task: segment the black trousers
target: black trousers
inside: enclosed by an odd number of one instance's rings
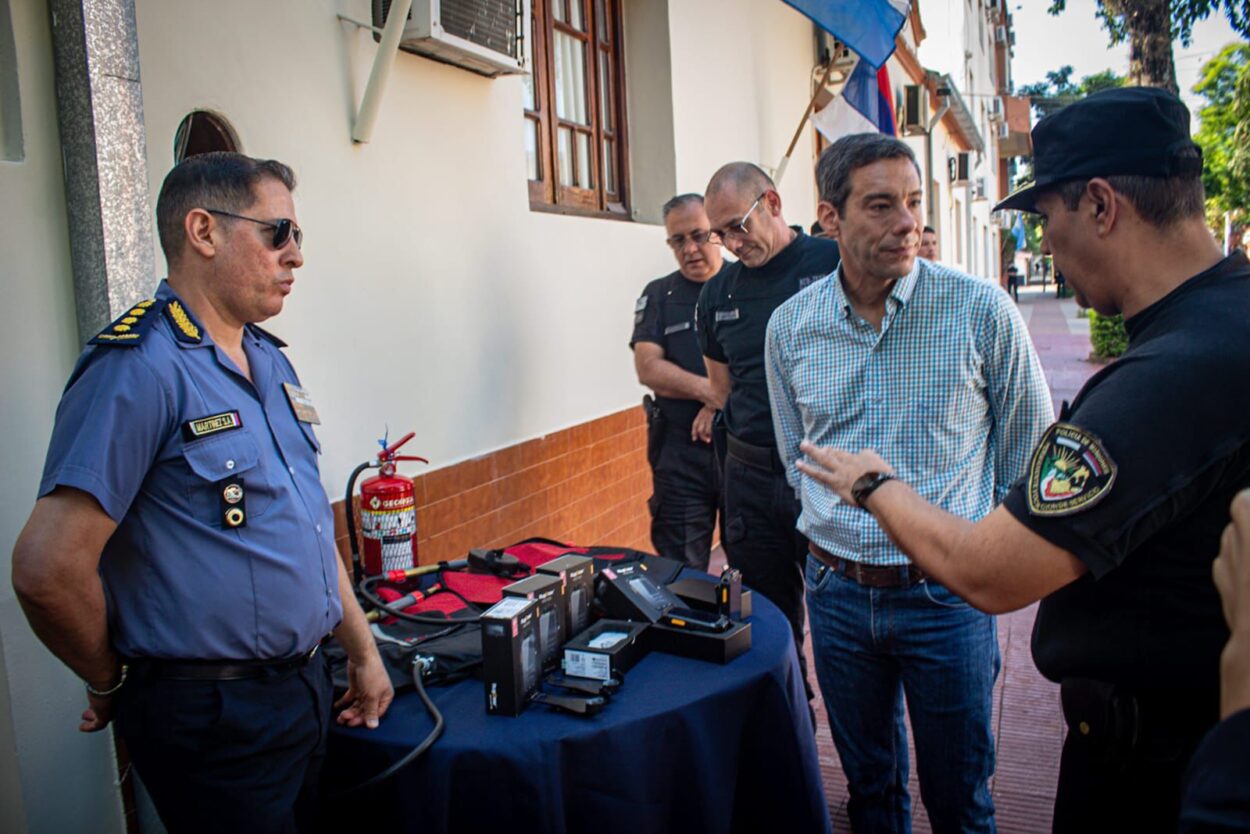
[[[319,652],[303,668],[275,671],[257,679],[226,681],[167,680],[132,672],[118,696],[116,722],[131,759],[169,834],[188,832],[239,834],[284,834],[314,830],[317,799],[316,789],[324,754],[332,701],[332,685],[323,653]]]
[[[1171,834],[1177,830],[1184,772],[1203,737],[1218,717],[1218,692],[1191,697],[1153,698],[1120,691],[1107,685],[1104,695],[1085,682],[1065,680],[1061,687],[1068,730],[1062,753],[1052,830],[1056,834],[1091,834],[1118,831],[1148,834],[1155,832]]]
[[[707,571],[720,500],[719,469],[712,445],[691,440],[688,431],[668,429],[651,432],[648,441],[653,480],[653,494],[648,504],[651,514],[651,537],[653,546],[659,555],[681,562],[702,571]]]
[[[795,528],[801,508],[794,491],[779,468],[766,469],[744,462],[731,452],[724,458],[724,542],[728,564],[741,572],[743,583],[766,597],[778,607],[790,622],[809,700],[815,695],[807,681],[807,669],[804,651],[804,597],[803,568],[806,563],[808,540]]]

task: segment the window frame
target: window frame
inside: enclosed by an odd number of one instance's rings
[[[534,109],[524,108],[525,130],[534,131],[539,180],[526,179],[531,210],[630,220],[628,196],[628,146],[620,0],[532,0],[531,47]],[[555,111],[556,98],[553,47],[557,31],[584,43],[587,125],[560,119]],[[570,162],[575,182],[578,175],[577,135],[589,136],[592,188],[560,184],[558,174],[558,142],[561,129],[572,132],[574,148]],[[584,32],[556,18],[551,9],[557,2],[564,8],[564,20],[569,20],[572,4],[580,4],[585,28]],[[612,145],[614,191],[607,191],[604,178],[605,146],[609,141]],[[601,77],[601,64],[605,60],[609,76],[606,86]],[[611,109],[605,121],[604,102]]]

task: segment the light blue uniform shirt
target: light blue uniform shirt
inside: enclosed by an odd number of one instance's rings
[[[242,339],[253,381],[249,382],[186,310],[188,324],[199,332],[198,343],[179,328],[163,306],[175,296],[166,282],[161,283],[156,303],[133,329],[144,335],[129,346],[89,346],[80,358],[60,402],[39,493],[41,497],[59,486],[74,487],[93,495],[118,526],[103,550],[100,566],[114,647],[124,656],[191,659],[267,659],[288,657],[308,650],[341,620],[332,512],[318,472],[319,445],[311,426],[297,420],[282,383],[298,384],[298,377],[274,338],[249,324]],[[222,480],[242,479],[246,525],[231,529],[223,522]],[[242,427],[190,438],[185,427],[191,420],[237,411]]]
[[[841,269],[787,301],[771,316],[766,339],[766,368],[774,426],[780,455],[803,507],[797,527],[813,542],[838,557],[879,565],[903,565],[909,560],[889,540],[870,513],[844,503],[824,485],[799,473],[795,465],[801,440],[853,452],[873,448],[895,469],[895,474],[928,501],[960,517],[975,521],[988,514],[1025,470],[1032,449],[1053,418],[1051,399],[1042,369],[1017,308],[998,286],[918,258],[912,272],[896,282],[888,299],[880,334],[853,310],[843,290]]]

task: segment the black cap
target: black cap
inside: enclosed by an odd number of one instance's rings
[[[1035,211],[1035,201],[1042,190],[1064,181],[1118,175],[1170,176],[1201,174],[1202,168],[1201,149],[1191,140],[1189,111],[1177,96],[1163,89],[1151,87],[1126,87],[1099,92],[1073,103],[1042,119],[1032,130],[1034,183],[1017,191],[994,207],[994,211],[1005,209]],[[1194,149],[1198,156],[1180,156],[1186,149]]]

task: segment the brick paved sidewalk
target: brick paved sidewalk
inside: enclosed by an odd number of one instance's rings
[[[994,721],[997,750],[997,766],[992,789],[1001,834],[1037,834],[1050,831],[1053,801],[1064,729],[1059,706],[1058,687],[1042,678],[1033,665],[1029,643],[1036,605],[998,618],[998,632],[1003,668],[994,693]],[[1076,317],[1077,307],[1071,299],[1056,300],[1052,284],[1045,293],[1037,286],[1021,288],[1020,307],[1044,368],[1057,413],[1060,401],[1070,400],[1098,366],[1085,361],[1089,353],[1088,320]],[[817,699],[817,743],[824,786],[836,832],[849,831],[846,809],[847,795],[845,781],[830,736],[823,706]],[[914,831],[921,834],[931,831],[919,794],[913,750],[910,786]],[[805,645],[811,668],[811,640]]]

